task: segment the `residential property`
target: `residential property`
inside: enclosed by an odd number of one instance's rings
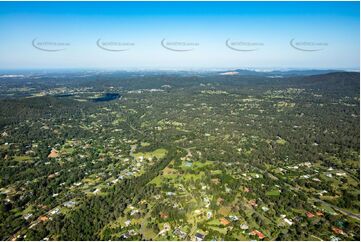
[[[204,235],[200,233],[196,233],[195,235],[195,239],[198,241],[203,241],[205,236],[206,235]]]
[[[253,230],[250,234],[251,235],[255,235],[260,239],[264,239],[265,237],[263,233],[257,230]]]

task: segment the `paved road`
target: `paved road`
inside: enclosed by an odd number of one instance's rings
[[[359,220],[360,220],[360,214],[355,214],[340,208],[334,205],[328,203],[322,200],[315,198],[313,199],[320,202],[321,202],[325,204],[342,213],[346,215],[356,219]]]

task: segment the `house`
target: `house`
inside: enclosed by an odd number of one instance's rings
[[[254,207],[257,207],[257,204],[255,199],[253,199],[249,201],[248,204]]]
[[[327,194],[329,192],[325,190],[322,191],[318,193],[320,196],[323,196],[323,194]]]
[[[221,224],[225,226],[229,225],[230,224],[230,220],[229,222],[226,218],[221,218],[220,221]]]
[[[250,191],[250,189],[246,187],[245,186],[244,191],[247,193],[251,192]]]
[[[206,197],[203,199],[204,203],[209,204],[210,204],[210,201],[208,197]]]
[[[251,235],[257,235],[259,239],[262,239],[266,237],[262,234],[264,233],[261,233],[261,232],[257,230],[253,230],[250,234]]]
[[[302,222],[303,218],[300,216],[296,216],[292,219],[297,222]]]
[[[200,233],[196,233],[195,235],[195,239],[198,241],[200,241],[204,240],[205,235],[204,235]]]
[[[71,208],[75,206],[76,204],[76,202],[72,201],[66,201],[68,202],[64,202],[63,205],[66,207]]]
[[[341,229],[337,227],[334,226],[331,228],[332,230],[335,234],[339,234],[344,235],[344,231]]]
[[[162,235],[168,231],[170,231],[171,228],[169,224],[167,223],[166,222],[163,226],[163,228],[159,233],[159,235]]]
[[[315,215],[312,213],[307,211],[306,214],[308,218],[313,218]]]
[[[265,212],[269,211],[269,208],[268,208],[264,206],[263,205],[262,210]]]
[[[45,222],[49,220],[49,218],[47,216],[43,215],[44,216],[41,216],[37,219],[41,222]]]
[[[344,172],[339,172],[335,174],[338,176],[346,176],[346,173]]]
[[[53,148],[50,153],[49,152],[48,158],[55,158],[59,156],[58,151],[57,150]]]
[[[160,212],[160,214],[159,214],[162,219],[167,219],[169,217],[168,213]]]
[[[288,225],[292,225],[294,223],[292,221],[286,218],[284,218],[284,220]]]
[[[58,208],[56,208],[52,210],[48,213],[52,215],[59,214],[60,213],[60,209]]]
[[[187,235],[186,233],[182,231],[178,228],[176,228],[173,232],[175,235],[182,239],[185,239]]]
[[[129,232],[128,232],[125,233],[120,236],[121,239],[127,239],[132,236],[131,235]]]
[[[33,214],[31,213],[26,214],[24,215],[24,219],[27,220],[33,216]]]
[[[246,230],[250,227],[246,224],[242,224],[241,226],[240,224],[240,228],[243,230]]]
[[[331,237],[330,235],[330,241],[338,241],[342,240],[338,237],[332,235]]]
[[[230,215],[229,218],[231,221],[237,221],[240,219],[238,217],[234,215]]]
[[[324,213],[320,211],[317,211],[316,214],[318,216],[324,216]]]
[[[127,227],[131,224],[131,220],[128,220],[124,222],[125,226]]]
[[[165,231],[169,231],[171,228],[169,224],[167,223],[166,222],[163,226],[163,228]]]
[[[195,215],[200,215],[202,212],[198,209],[197,208],[194,212]]]
[[[136,210],[132,210],[130,213],[130,216],[133,216],[134,214],[139,213],[139,210],[137,209]]]
[[[56,175],[55,173],[53,174],[48,175],[48,179],[51,179],[57,176]]]
[[[216,202],[217,205],[219,206],[223,204],[224,203],[224,199],[222,198],[218,198]]]

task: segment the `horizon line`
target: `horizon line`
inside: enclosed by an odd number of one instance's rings
[[[27,71],[31,70],[42,71],[68,70],[98,71],[228,71],[245,70],[258,72],[277,71],[305,70],[328,70],[351,71],[360,71],[360,67],[191,67],[187,68],[167,67],[130,67],[124,68],[102,67],[48,67],[44,68],[34,67],[19,67],[15,68],[0,68],[0,71]]]

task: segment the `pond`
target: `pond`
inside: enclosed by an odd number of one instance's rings
[[[117,93],[106,93],[102,96],[91,100],[94,102],[106,102],[114,100],[119,98],[121,95]]]

